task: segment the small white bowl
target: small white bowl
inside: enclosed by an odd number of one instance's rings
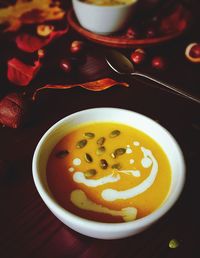
[[[182,191],[185,179],[185,164],[182,152],[173,136],[163,127],[149,118],[145,116],[132,111],[114,108],[96,108],[78,112],[64,118],[51,127],[44,135],[39,142],[34,153],[32,166],[34,182],[41,197],[50,210],[54,213],[54,215],[66,225],[78,232],[91,237],[102,239],[117,239],[131,236],[145,230],[160,218],[174,205]],[[54,146],[70,131],[75,127],[83,123],[94,122],[98,122],[103,122],[107,121],[120,123],[131,126],[145,133],[154,139],[162,148],[166,154],[170,163],[172,172],[172,180],[169,193],[164,203],[159,208],[149,215],[131,222],[113,223],[105,223],[88,220],[73,214],[60,206],[51,193],[48,186],[46,176],[46,166],[48,158]]]
[[[103,6],[99,5],[91,4],[86,3],[79,0],[72,0],[73,8],[75,12],[77,18],[82,27],[83,27],[88,30],[98,34],[105,34],[103,35],[111,34],[120,30],[124,28],[129,20],[133,14],[135,9],[135,4],[136,4],[138,0],[132,0],[132,2],[128,4],[120,5]]]

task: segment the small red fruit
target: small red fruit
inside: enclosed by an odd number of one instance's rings
[[[131,55],[131,59],[135,64],[139,64],[143,62],[145,58],[145,53],[143,49],[136,49]]]
[[[81,52],[83,49],[84,45],[85,44],[81,41],[76,40],[72,42],[70,47],[70,51],[72,54],[76,54]]]
[[[191,62],[198,63],[200,62],[200,43],[193,43],[189,44],[186,48],[185,53],[186,56]]]
[[[152,61],[152,65],[155,69],[162,70],[166,67],[164,66],[166,66],[165,61],[162,57],[157,56],[153,58]]]
[[[127,29],[126,33],[126,37],[130,39],[136,39],[137,37],[138,36],[136,31],[134,30],[136,29],[134,29],[130,27],[130,28]]]
[[[200,57],[200,44],[197,44],[191,48],[190,55],[195,58],[196,58]]]
[[[71,62],[70,61],[66,59],[62,59],[60,62],[60,65],[61,69],[67,73],[71,72],[72,68]]]

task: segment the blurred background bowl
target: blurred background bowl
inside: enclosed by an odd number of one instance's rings
[[[73,8],[77,18],[81,26],[88,30],[98,34],[102,34],[106,35],[111,34],[120,30],[124,28],[133,15],[135,10],[136,5],[138,1],[139,0],[132,0],[130,3],[118,5],[110,5],[108,6],[91,4],[83,2],[79,0],[72,0]]]

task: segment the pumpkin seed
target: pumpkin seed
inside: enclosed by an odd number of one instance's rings
[[[123,155],[125,152],[126,154],[126,149],[124,148],[119,148],[115,150],[113,154],[114,154],[115,158],[116,157]]]
[[[90,132],[86,132],[84,135],[85,137],[89,139],[93,139],[95,136],[95,134]]]
[[[85,139],[78,141],[76,145],[76,148],[79,149],[85,147],[87,143],[87,140]]]
[[[97,145],[99,145],[100,146],[104,144],[106,139],[104,138],[106,137],[100,137],[97,141]]]
[[[179,242],[175,239],[171,239],[173,240],[170,240],[169,244],[169,248],[175,249],[176,248],[179,246]]]
[[[101,159],[100,162],[100,167],[103,169],[107,169],[108,165],[107,161],[105,159]]]
[[[120,135],[120,131],[119,130],[116,130],[112,131],[109,135],[110,138],[114,138]]]
[[[69,153],[69,151],[67,150],[60,150],[62,151],[58,151],[56,154],[56,157],[61,158],[62,158],[66,157]]]
[[[91,169],[87,170],[84,174],[86,178],[89,178],[97,174],[97,171],[94,169]]]
[[[106,150],[107,149],[103,146],[102,146],[98,148],[96,152],[97,155],[99,156],[103,154]]]
[[[121,169],[121,167],[120,163],[115,163],[117,164],[113,164],[112,167],[113,169],[117,169],[117,170]]]
[[[93,159],[90,154],[86,153],[84,159],[85,157],[86,162],[90,163],[93,162]]]

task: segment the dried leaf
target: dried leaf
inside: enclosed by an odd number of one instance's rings
[[[43,87],[37,89],[34,93],[32,99],[34,100],[36,99],[36,95],[42,90],[47,89],[53,89],[55,90],[60,89],[65,90],[63,89],[68,89],[76,87],[81,87],[88,90],[93,91],[102,91],[107,89],[111,87],[116,85],[120,85],[125,87],[129,87],[129,85],[127,83],[123,82],[118,82],[110,78],[105,78],[95,81],[83,83],[78,84],[64,85],[46,85]]]
[[[69,27],[67,25],[67,27],[65,30],[55,31],[52,32],[49,37],[45,38],[40,38],[40,37],[25,33],[17,36],[16,39],[16,43],[19,49],[20,49],[26,52],[32,53],[44,47],[50,43],[55,39],[62,36],[63,35],[68,32]]]
[[[21,93],[11,93],[7,95],[1,100],[0,101],[0,124],[2,124],[8,127],[12,128],[16,128],[20,127],[25,120],[25,117],[27,113],[27,105],[26,101],[24,97]]]
[[[41,66],[41,65],[40,61],[35,61],[34,66],[32,66],[25,64],[21,61],[19,59],[13,58],[8,61],[8,67],[7,74],[8,80],[17,85],[23,86],[27,86],[35,76],[40,68]]]
[[[42,23],[45,21],[50,20],[58,20],[64,17],[65,12],[59,7],[59,3],[58,1],[50,0],[17,0],[15,4],[7,7],[3,8],[0,9],[0,24],[8,24],[8,26],[5,31],[15,31],[20,28],[23,24]]]

